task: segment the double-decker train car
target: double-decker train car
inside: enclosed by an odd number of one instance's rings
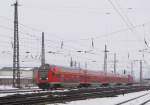
[[[110,73],[106,73],[99,71],[92,71],[79,68],[72,68],[59,66],[46,64],[42,66],[41,66],[38,71],[36,75],[36,82],[39,87],[40,88],[44,89],[57,88],[61,87],[68,88],[81,87],[98,86],[116,85],[126,84],[132,84],[133,82],[133,80],[132,76],[128,75],[122,75]]]

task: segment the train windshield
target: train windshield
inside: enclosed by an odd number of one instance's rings
[[[48,78],[48,74],[49,68],[50,70],[49,64],[46,64],[44,65],[39,68],[39,73],[41,81],[42,80],[47,80]]]

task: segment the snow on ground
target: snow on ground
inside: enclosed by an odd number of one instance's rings
[[[132,93],[125,94],[124,96],[122,95],[118,95],[118,97],[114,97],[102,98],[91,99],[83,100],[68,102],[66,103],[54,104],[47,104],[50,105],[114,105],[123,101],[137,97],[143,95],[147,93],[150,93],[150,89],[149,91],[144,91]],[[123,104],[121,105],[138,105],[143,102],[149,99],[150,99],[150,94],[149,94],[145,96],[130,102],[129,103]],[[150,105],[150,103],[148,104],[145,105]]]
[[[65,103],[53,104],[48,104],[51,105],[114,105],[123,101],[127,100],[143,95],[147,93],[150,93],[150,89],[149,91],[144,91],[132,93],[130,93],[122,95],[118,95],[118,97],[114,97],[100,98],[92,99],[82,100],[69,102]],[[145,96],[129,102],[130,103],[122,104],[125,105],[138,105],[143,102],[149,99],[150,99],[150,94],[149,94]],[[13,88],[12,86],[8,86],[0,85],[0,91],[6,90],[4,91],[11,90],[15,91],[18,88]],[[4,93],[0,94],[0,98],[1,97],[14,94],[15,93],[5,93],[3,94]],[[146,105],[150,105],[150,102],[146,104]],[[35,87],[33,88],[32,89],[36,88],[35,89],[38,87]],[[65,90],[63,91],[67,91],[69,90]],[[63,90],[58,90],[61,91]],[[25,94],[24,92],[23,94]]]
[[[15,89],[15,90],[19,88],[15,88],[11,86],[13,85],[0,85],[0,91],[3,90],[11,90]],[[36,86],[32,87],[33,86],[29,87],[24,87],[20,89],[40,89]]]
[[[150,102],[149,102],[145,105],[150,105]]]
[[[6,94],[0,94],[0,97],[8,96],[9,95],[13,95],[15,93],[6,93],[8,94],[4,93]]]
[[[39,92],[39,90],[42,90],[37,87],[27,87],[19,89],[17,88],[13,88],[12,85],[0,85],[0,97],[2,97],[15,94],[23,94],[32,93]],[[26,92],[25,93],[25,91],[26,91]]]
[[[18,88],[14,88],[10,85],[0,85],[0,90],[4,90],[11,89],[16,89]]]

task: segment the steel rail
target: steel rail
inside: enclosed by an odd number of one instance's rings
[[[140,104],[140,105],[144,105],[148,103],[149,101],[150,103],[150,99],[148,99],[148,100]]]
[[[134,92],[146,90],[150,89],[150,87],[118,87],[116,88],[104,88],[88,89],[84,89],[74,90],[62,92],[50,92],[33,94],[10,96],[4,97],[2,98],[4,99],[0,98],[0,105],[22,105],[42,103],[44,102],[57,103],[65,102],[79,100],[91,98],[106,97],[113,97],[117,95],[122,94]]]
[[[144,94],[134,98],[132,98],[128,100],[126,100],[122,102],[116,104],[114,105],[119,105],[127,103],[136,99],[140,98],[149,94],[150,94],[150,92],[145,94]],[[140,104],[143,105],[145,104]]]

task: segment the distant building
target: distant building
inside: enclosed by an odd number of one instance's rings
[[[22,68],[21,67],[20,72],[21,86],[25,87],[26,86],[34,86],[35,84],[34,79],[35,75],[35,71],[39,68],[36,67],[34,68]],[[0,85],[12,85],[13,81],[12,82],[13,78],[13,71],[11,67],[5,67],[1,69],[0,70]]]

